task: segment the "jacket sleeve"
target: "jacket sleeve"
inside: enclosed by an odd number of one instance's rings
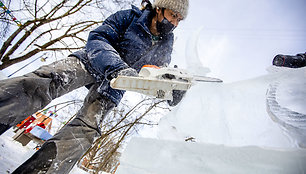
[[[133,17],[133,10],[123,10],[125,11],[120,11],[112,15],[105,20],[101,26],[90,32],[86,46],[87,54],[89,62],[92,68],[101,76],[107,77],[113,73],[121,69],[127,68],[128,66],[121,58],[119,54],[116,50],[115,47],[119,40],[121,34],[123,34],[131,22]]]

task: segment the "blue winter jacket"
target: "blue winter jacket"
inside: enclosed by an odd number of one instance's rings
[[[102,25],[89,33],[88,41],[84,49],[74,53],[71,55],[78,57],[85,65],[88,71],[96,78],[97,82],[103,82],[99,89],[99,93],[111,99],[114,103],[118,104],[123,96],[124,91],[112,89],[109,85],[109,81],[106,77],[119,70],[129,67],[131,67],[139,71],[143,65],[149,64],[159,66],[166,66],[170,63],[173,46],[173,33],[168,34],[160,37],[158,41],[154,43],[153,38],[149,28],[151,22],[150,11],[148,10],[140,10],[136,7],[132,5],[132,9],[119,11],[107,18]]]

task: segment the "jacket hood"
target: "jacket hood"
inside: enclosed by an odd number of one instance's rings
[[[151,11],[149,10],[145,10],[141,11],[140,9],[133,5],[132,4],[132,9],[138,16],[139,14],[139,18],[136,23],[142,27],[147,33],[151,35],[150,28],[149,30],[151,19],[149,21],[148,19],[150,16]]]

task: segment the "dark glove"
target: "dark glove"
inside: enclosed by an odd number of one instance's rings
[[[136,76],[137,78],[138,74],[138,73],[135,69],[131,68],[125,68],[127,69],[122,69],[118,71],[115,72],[108,77],[109,81],[110,80],[119,76]]]
[[[280,66],[292,68],[298,68],[306,66],[306,54],[298,54],[294,56],[286,55],[276,55],[273,60],[273,65],[278,66]]]
[[[181,101],[184,96],[186,92],[187,91],[179,90],[173,90],[172,92],[173,100],[167,100],[167,101],[170,106],[175,106]]]

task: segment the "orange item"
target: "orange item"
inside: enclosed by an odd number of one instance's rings
[[[149,67],[150,68],[160,69],[161,68],[155,65],[145,65],[141,68]]]
[[[40,112],[38,112],[30,116],[24,120],[19,124],[16,125],[19,129],[26,128],[26,133],[29,132],[37,125],[45,129],[49,132],[51,128],[52,122],[52,118],[49,117],[45,115]]]
[[[32,116],[30,116],[28,117],[19,124],[15,125],[20,129],[25,128],[29,126],[36,118]]]

